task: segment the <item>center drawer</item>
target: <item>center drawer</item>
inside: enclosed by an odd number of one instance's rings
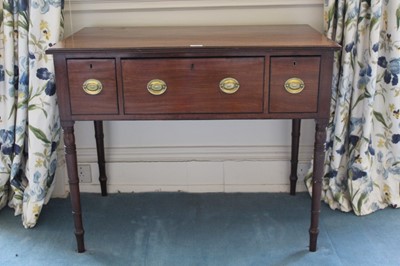
[[[149,114],[210,113],[259,113],[263,111],[264,63],[264,57],[235,57],[231,58],[196,58],[174,59],[122,59],[122,76],[124,96],[124,110],[126,114]]]

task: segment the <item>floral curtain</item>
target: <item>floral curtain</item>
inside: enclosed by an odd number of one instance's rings
[[[336,54],[334,65],[334,76],[332,85],[331,116],[327,131],[327,136],[325,164],[325,174],[323,178],[323,197],[332,209],[339,209],[343,211],[353,211],[357,215],[365,215],[388,206],[400,207],[399,187],[400,183],[400,85],[399,81],[400,69],[400,2],[396,0],[324,0],[324,14],[326,35],[342,45],[342,50]],[[306,181],[307,186],[311,188],[311,180],[309,177]]]
[[[45,54],[45,50],[51,46],[60,39],[63,32],[63,19],[62,14],[63,0],[3,0],[0,9],[0,113],[0,209],[7,205],[15,209],[15,215],[22,214],[23,225],[27,228],[33,227],[36,223],[44,203],[48,200],[52,190],[57,162],[56,155],[56,149],[59,142],[60,128],[58,111],[56,100],[53,62],[51,57]]]

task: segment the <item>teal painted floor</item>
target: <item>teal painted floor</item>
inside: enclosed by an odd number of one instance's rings
[[[82,194],[82,203],[84,215],[86,252],[82,254],[76,253],[75,241],[69,199],[54,199],[44,208],[38,225],[33,229],[27,230],[22,227],[19,217],[14,217],[11,209],[7,208],[0,211],[0,265],[144,265],[148,266],[159,265],[197,265],[201,266],[214,265],[219,266],[234,265],[400,265],[400,210],[389,208],[364,217],[357,217],[353,214],[330,210],[327,206],[323,204],[320,222],[320,233],[317,252],[313,253],[308,252],[308,232],[311,200],[307,194],[301,193],[294,197],[285,194],[251,193],[225,194],[221,193],[201,194],[179,193],[139,193],[137,194],[114,194],[104,198],[96,194]]]

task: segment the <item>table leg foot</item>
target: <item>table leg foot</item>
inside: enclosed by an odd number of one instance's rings
[[[82,253],[85,252],[84,237],[84,233],[83,231],[81,232],[75,232],[75,234],[77,245],[77,249],[78,253]]]
[[[317,240],[319,232],[318,228],[317,230],[310,230],[309,232],[310,236],[310,240],[309,251],[311,252],[315,252],[317,248]]]

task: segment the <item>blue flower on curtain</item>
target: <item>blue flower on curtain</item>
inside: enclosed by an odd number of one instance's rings
[[[367,173],[366,172],[354,167],[354,168],[351,169],[351,175],[353,180],[358,180],[356,179],[362,178],[367,176]]]
[[[49,12],[51,6],[55,7],[56,8],[60,8],[60,6],[63,10],[64,4],[64,0],[53,0],[41,1],[37,1],[33,0],[32,3],[33,8],[40,9],[41,14],[45,14]]]
[[[0,47],[0,193],[0,208],[7,205],[15,209],[15,215],[22,214],[23,225],[28,228],[35,226],[43,205],[48,201],[52,191],[57,163],[57,151],[60,135],[60,127],[57,103],[53,61],[51,56],[45,54],[45,50],[56,42],[62,37],[63,29],[63,21],[62,10],[64,1],[58,0],[37,1],[19,0],[3,0],[3,7],[1,16],[2,22],[1,33],[5,45]]]
[[[5,77],[5,75],[4,66],[2,65],[0,65],[0,82],[4,81]]]
[[[398,74],[400,74],[400,58],[397,58],[392,60],[388,62],[384,56],[378,58],[378,65],[383,68],[385,69],[384,76],[384,80],[386,84],[390,84],[390,83],[394,86],[398,84]]]
[[[18,10],[19,12],[23,11],[27,11],[29,6],[27,5],[29,5],[28,2],[30,1],[26,0],[19,0],[17,4],[18,4]],[[14,2],[16,1],[9,1],[9,3]]]
[[[395,134],[393,135],[392,136],[392,141],[395,145],[396,144],[400,142],[400,134]]]
[[[14,142],[14,132],[12,129],[10,130],[1,129],[0,132],[0,142],[1,152],[6,155],[12,155],[14,150],[15,143]]]
[[[45,92],[48,96],[52,96],[54,95],[56,91],[55,78],[54,74],[50,72],[47,68],[41,68],[37,70],[37,75],[36,73],[37,78],[42,79],[40,80],[45,80],[47,81],[46,85]]]

